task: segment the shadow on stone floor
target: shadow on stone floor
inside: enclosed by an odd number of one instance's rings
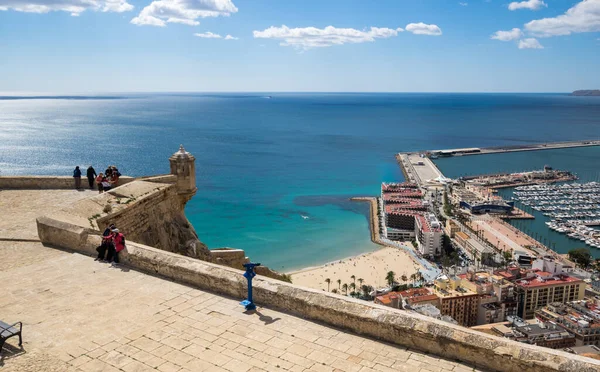
[[[26,353],[26,351],[23,346],[20,347],[12,345],[7,342],[2,348],[0,356],[0,367],[4,367],[4,361],[22,355]]]
[[[259,316],[259,320],[263,322],[265,325],[269,325],[274,323],[277,321],[281,320],[281,318],[274,318],[270,316],[265,315],[261,313],[257,310],[251,310],[247,311],[244,311],[244,314],[250,315],[254,315],[255,314]]]

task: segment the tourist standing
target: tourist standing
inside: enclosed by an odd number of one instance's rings
[[[90,165],[87,170],[87,176],[90,189],[93,189],[94,181],[94,180],[97,175],[95,170],[92,165]]]
[[[80,189],[81,185],[81,171],[79,167],[80,166],[76,166],[75,171],[74,169],[73,175],[75,182],[75,187],[76,189]]]

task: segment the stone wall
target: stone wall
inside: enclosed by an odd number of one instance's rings
[[[590,372],[600,370],[600,361],[571,354],[557,350],[542,348],[488,335],[413,313],[394,309],[347,297],[301,287],[268,278],[257,276],[254,280],[254,294],[257,305],[266,306],[295,314],[304,318],[322,322],[326,324],[378,339],[498,371],[520,371],[524,372],[545,371],[567,371]],[[163,251],[129,241],[120,259],[127,266],[217,293],[243,299],[246,295],[246,281],[241,271]],[[90,235],[77,226],[65,223],[57,223],[48,218],[39,218],[37,222],[40,238],[49,243],[56,241],[65,247],[65,242],[69,244],[68,248],[87,254],[95,254],[94,248],[100,243],[100,236]],[[72,237],[63,239],[62,235]]]
[[[3,189],[74,189],[74,181],[73,177],[65,176],[0,176],[0,190]],[[134,180],[134,178],[126,176],[119,177],[119,184],[122,185]],[[87,189],[88,185],[86,177],[82,177],[82,187]]]
[[[184,208],[178,195],[176,186],[145,181],[135,181],[137,182],[109,191],[116,197],[121,196],[131,202],[123,208],[111,213],[102,216],[96,219],[96,223],[100,231],[113,222],[123,232],[127,240],[143,243],[166,251],[173,252],[200,259],[209,259],[209,252],[207,247],[201,242],[192,226],[184,215]]]

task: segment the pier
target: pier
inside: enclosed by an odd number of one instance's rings
[[[416,153],[400,153],[396,155],[397,161],[405,177],[408,182],[415,183],[424,188],[428,184],[438,182],[437,180],[445,179],[442,173],[433,162],[427,157],[423,157]]]
[[[426,153],[442,156],[456,156],[479,155],[499,153],[546,150],[596,146],[600,146],[600,140],[587,140],[583,141],[571,141],[544,143],[523,145],[503,146],[499,146],[484,148],[452,149],[426,151]]]

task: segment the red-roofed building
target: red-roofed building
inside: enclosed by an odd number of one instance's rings
[[[518,308],[517,315],[525,319],[529,319],[533,318],[536,310],[553,303],[562,303],[583,300],[585,291],[585,283],[583,280],[563,274],[552,276],[548,272],[538,271],[529,271],[524,278],[514,280],[518,298]]]
[[[430,290],[426,288],[413,288],[399,292],[392,292],[376,297],[374,302],[383,305],[395,308],[404,308],[404,303],[410,307],[417,305],[421,305],[430,304],[439,308],[439,297]]]
[[[417,198],[421,198],[423,195],[417,184],[405,182],[403,183],[382,183],[381,190],[382,195],[385,193],[401,193],[405,195],[412,195],[410,197]]]

